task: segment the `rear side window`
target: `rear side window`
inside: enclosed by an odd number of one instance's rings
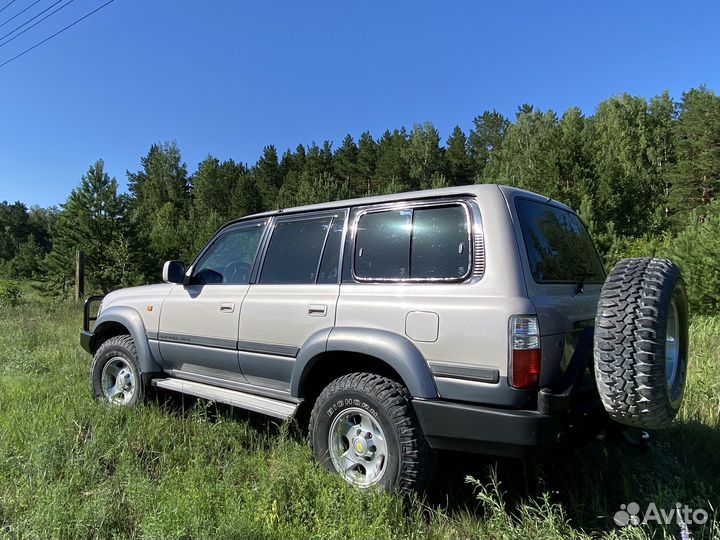
[[[410,277],[410,232],[412,221],[412,210],[391,211],[370,213],[361,217],[358,224],[355,246],[355,276],[366,279],[406,279]]]
[[[516,203],[532,276],[538,282],[575,282],[584,277],[586,283],[602,283],[605,278],[604,268],[592,241],[582,222],[574,213],[558,207],[535,201],[519,198]]]
[[[413,216],[411,246],[411,277],[420,279],[447,278],[462,278],[469,270],[469,239],[468,222],[464,208],[460,206],[437,207],[439,208],[416,209]]]
[[[318,268],[323,247],[330,228],[331,217],[324,217],[298,220],[281,221],[276,224],[266,252],[259,283],[268,284],[308,284],[316,282]]]
[[[470,272],[470,253],[468,219],[464,207],[455,204],[443,206],[367,213],[360,218],[356,234],[354,258],[354,275],[361,280],[429,280],[461,279]]]

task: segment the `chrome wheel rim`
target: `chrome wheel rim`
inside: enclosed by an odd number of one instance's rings
[[[380,424],[366,411],[356,407],[345,410],[335,418],[330,427],[328,446],[334,468],[350,483],[362,487],[368,487],[380,482],[387,468],[388,454],[386,438]]]
[[[680,360],[680,346],[679,319],[678,312],[675,300],[672,300],[666,324],[666,332],[665,373],[668,391],[671,392],[677,380],[678,376]]]
[[[114,357],[107,362],[102,371],[101,378],[102,389],[104,397],[111,403],[121,405],[127,405],[132,399],[136,390],[136,377],[135,372],[127,360],[121,357]]]

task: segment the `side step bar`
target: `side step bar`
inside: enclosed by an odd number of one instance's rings
[[[281,419],[288,419],[296,412],[298,404],[238,391],[218,387],[201,383],[172,378],[153,379],[152,384],[157,387],[175,391],[218,402],[223,403]]]

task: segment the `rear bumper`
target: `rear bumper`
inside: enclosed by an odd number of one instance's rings
[[[423,400],[415,399],[413,405],[424,433],[430,445],[437,449],[467,451],[501,456],[520,457],[545,454],[563,444],[587,440],[601,431],[604,427],[608,418],[599,399],[594,399],[572,409],[552,414],[545,414],[531,410],[511,410],[437,400]]]

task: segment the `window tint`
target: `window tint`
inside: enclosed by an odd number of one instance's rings
[[[406,279],[410,277],[410,235],[412,223],[412,210],[407,210],[369,213],[362,216],[359,221],[356,234],[354,263],[355,273],[359,278],[374,279]]]
[[[317,283],[335,283],[338,281],[340,249],[341,249],[342,234],[345,220],[345,214],[334,215],[333,220],[323,253]]]
[[[462,278],[468,273],[470,266],[470,251],[468,222],[465,210],[461,205],[452,205],[369,213],[360,218],[356,235],[354,268],[356,276],[361,279],[443,279]]]
[[[580,219],[573,213],[558,207],[535,201],[517,199],[517,206],[522,231],[532,274],[535,280],[539,282],[578,281],[584,276],[587,283],[600,283],[604,281],[605,275],[604,268],[590,237]]]
[[[453,206],[418,209],[414,211],[412,226],[411,255],[411,278],[461,278],[467,274],[470,262],[470,253],[468,225],[465,210],[460,206]]]
[[[265,222],[261,222],[253,225],[231,228],[216,238],[195,266],[193,277],[193,283],[200,284],[244,284],[249,283],[250,275]]]
[[[267,284],[300,284],[315,283],[322,249],[329,229],[331,217],[287,221],[279,221],[276,225],[268,246],[259,282]]]

